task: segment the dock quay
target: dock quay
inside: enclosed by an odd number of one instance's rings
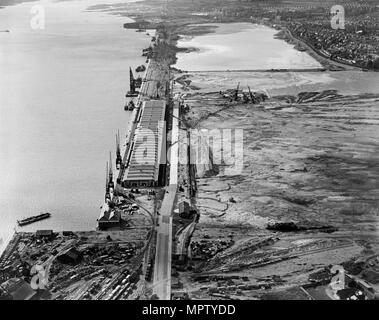
[[[154,208],[144,208],[153,220],[153,234],[150,245],[155,251],[146,248],[145,263],[149,267],[143,266],[142,268],[147,274],[152,272],[152,291],[159,299],[166,300],[171,299],[171,266],[172,244],[172,214],[176,204],[176,199],[178,176],[179,103],[172,102],[170,80],[170,60],[165,58],[165,48],[153,51],[145,70],[138,95],[134,100],[135,107],[132,111],[131,118],[125,139],[121,146],[117,146],[117,157],[123,159],[119,165],[113,166],[111,156],[107,168],[106,196],[98,221],[99,230],[113,225],[109,221],[113,219],[118,222],[118,210],[120,199],[139,208],[143,207],[142,203],[133,198],[142,193],[151,194],[162,193],[160,200],[155,200]],[[165,41],[156,36],[153,47],[165,46]],[[142,275],[145,280],[151,276]],[[117,142],[120,143],[120,139],[116,138]]]
[[[166,193],[160,210],[161,214],[159,221],[159,227],[157,230],[157,247],[155,260],[154,287],[154,292],[161,300],[169,300],[171,297],[171,266],[172,244],[172,214],[174,209],[174,205],[176,201],[176,196],[178,184],[178,159],[179,155],[178,151],[179,129],[179,123],[178,119],[179,115],[179,107],[177,103],[175,103],[173,109],[172,132],[170,162],[170,171],[169,175],[170,183],[166,189]]]
[[[157,120],[153,119],[146,120],[144,112],[146,104],[148,108],[153,108],[152,104],[163,106],[165,106],[165,99],[168,88],[169,72],[167,67],[151,59],[146,68],[137,100],[136,107],[132,112],[131,119],[124,144],[121,147],[121,154],[123,158],[120,169],[116,169],[115,174],[117,178],[116,189],[121,187],[124,178],[125,172],[129,172],[128,165],[128,160],[132,158],[133,144],[134,139],[139,139],[136,135],[136,130],[138,125],[142,132],[145,129],[153,129],[154,124],[151,122],[155,122],[158,127],[158,121],[163,121],[162,117]],[[142,121],[151,121],[147,124],[148,128],[145,128],[146,122],[141,124],[141,117],[143,116]],[[153,99],[156,102],[148,102]],[[164,130],[159,130],[163,134]],[[163,100],[159,98],[163,96]]]

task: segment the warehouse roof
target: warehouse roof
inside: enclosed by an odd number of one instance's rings
[[[161,156],[163,144],[165,143],[165,125],[164,121],[166,100],[151,100],[143,102],[143,107],[140,119],[135,133],[133,151],[131,159],[125,176],[125,180],[140,180],[157,181],[159,173],[159,165],[161,161]]]

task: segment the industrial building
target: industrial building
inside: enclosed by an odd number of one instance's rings
[[[1,290],[0,291],[0,300],[2,300],[2,297],[1,292],[5,298],[5,299],[10,300],[31,300],[35,297],[36,293],[32,288],[29,283],[27,283],[24,279],[18,278],[11,278],[5,282],[0,285]]]
[[[102,207],[99,218],[98,219],[98,226],[99,230],[105,230],[110,228],[119,227],[121,222],[121,216],[119,212],[114,210],[109,207],[108,203],[104,203]]]
[[[53,230],[37,230],[36,233],[36,238],[41,239],[46,239],[50,240],[54,238],[55,235],[54,234]]]
[[[166,104],[166,100],[151,100],[144,102],[137,118],[138,123],[126,163],[126,168],[123,179],[122,186],[127,188],[134,187],[153,187],[163,185],[164,181],[166,162],[166,121],[165,123]]]
[[[74,264],[72,265],[79,263],[83,257],[82,253],[75,248],[70,248],[63,253],[57,256],[57,260],[61,263],[66,264]]]

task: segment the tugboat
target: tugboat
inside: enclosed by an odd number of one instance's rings
[[[49,218],[52,215],[49,213],[44,213],[39,215],[38,215],[27,218],[20,220],[17,221],[18,226],[24,226],[35,222]]]
[[[137,72],[144,72],[146,69],[145,65],[141,65],[139,66],[134,70]]]
[[[119,130],[116,136],[116,169],[119,170],[122,166],[122,160],[120,144],[120,137]]]
[[[125,105],[124,110],[127,111],[133,111],[135,107],[135,105],[132,99]]]

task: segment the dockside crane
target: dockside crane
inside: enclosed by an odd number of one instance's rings
[[[106,163],[106,187],[105,200],[107,203],[110,199],[109,186],[109,175],[108,160]]]
[[[117,170],[119,170],[122,164],[121,150],[120,147],[120,135],[118,130],[118,133],[116,135],[116,166]]]
[[[125,96],[128,97],[134,97],[138,95],[138,92],[136,90],[136,86],[137,82],[135,78],[134,77],[131,67],[129,67],[130,86],[130,89]]]
[[[133,95],[136,91],[135,84],[135,81],[131,67],[129,67],[130,83],[130,91]]]
[[[256,101],[255,97],[250,88],[250,86],[248,86],[249,93],[250,97],[252,103],[255,103],[255,99]]]
[[[112,161],[111,152],[110,153],[109,170],[109,180],[108,185],[110,194],[112,191],[113,193],[114,188],[113,175],[112,165]]]

